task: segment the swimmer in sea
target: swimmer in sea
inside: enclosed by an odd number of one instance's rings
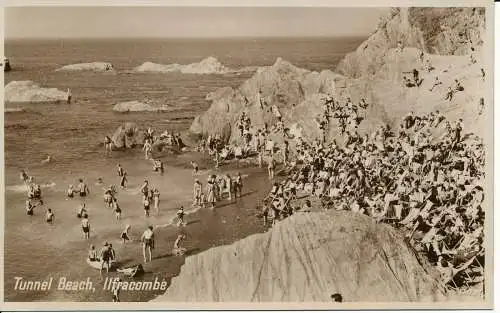
[[[79,181],[78,188],[80,197],[86,197],[90,192],[88,186],[84,183],[82,179],[79,179]]]
[[[141,235],[141,240],[143,244],[143,251],[144,263],[148,262],[147,254],[149,251],[149,260],[151,263],[152,257],[152,251],[154,248],[154,239],[153,226],[149,226],[144,232],[142,236]]]
[[[48,207],[46,214],[46,221],[47,223],[51,223],[55,220],[55,216],[51,209],[49,208]]]
[[[127,243],[125,242],[130,240],[129,234],[128,233],[131,227],[131,226],[127,224],[125,228],[122,232],[120,236],[120,240],[121,239],[123,244],[126,244],[124,243]]]
[[[81,221],[81,224],[84,235],[84,239],[89,239],[90,229],[90,224],[88,219],[88,215],[84,213],[83,218]]]

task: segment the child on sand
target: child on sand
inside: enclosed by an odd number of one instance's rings
[[[198,164],[196,162],[192,161],[190,162],[192,167],[193,167],[193,175],[194,175],[198,174],[199,168]]]
[[[160,193],[157,187],[153,191],[153,199],[154,207],[156,211],[156,214],[159,215],[160,213],[159,203],[160,201]]]
[[[97,252],[94,245],[92,245],[91,244],[90,249],[88,253],[88,259],[91,261],[96,261],[98,260],[97,256]]]
[[[51,223],[53,222],[55,218],[54,214],[50,208],[48,208],[46,214],[46,221],[47,223]]]
[[[149,198],[148,196],[144,196],[143,201],[143,206],[144,212],[146,217],[149,217],[150,203]]]
[[[116,219],[119,220],[121,219],[121,215],[122,211],[119,205],[117,200],[115,199],[113,202],[113,210],[115,214]]]
[[[125,242],[129,240],[130,240],[129,234],[128,233],[131,227],[131,225],[127,224],[125,228],[122,232],[120,236],[121,239],[123,244],[127,243]]]
[[[67,197],[69,198],[73,198],[74,196],[75,190],[74,192],[73,185],[69,185],[68,189],[67,190]]]

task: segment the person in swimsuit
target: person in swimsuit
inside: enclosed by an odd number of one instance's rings
[[[190,162],[192,167],[193,167],[193,175],[194,175],[198,174],[199,170],[199,167],[197,163],[193,161]]]
[[[33,216],[34,212],[33,210],[36,206],[37,205],[33,205],[30,200],[26,200],[26,214],[29,216]]]
[[[80,197],[86,197],[90,192],[88,186],[84,183],[82,179],[79,179],[79,181],[78,188]]]
[[[147,253],[149,253],[149,260],[151,263],[152,257],[152,249],[154,249],[154,239],[153,226],[149,226],[148,229],[146,229],[141,237],[141,240],[143,244],[143,252],[144,262],[146,263],[148,262]]]
[[[154,207],[156,211],[157,215],[161,214],[160,213],[159,203],[160,201],[160,194],[158,188],[155,188],[153,192],[153,199]]]
[[[103,269],[106,264],[106,268],[107,272],[109,272],[111,256],[111,250],[109,245],[106,241],[101,251],[100,255],[101,265],[100,271],[101,273]]]
[[[120,188],[124,189],[127,181],[127,174],[121,166],[119,163],[117,166],[117,170],[118,176],[120,180]]]
[[[177,238],[174,243],[173,253],[176,254],[182,254],[184,253],[186,249],[181,247],[180,245],[181,241],[185,239],[186,237],[186,235],[184,234],[179,234]]]
[[[29,177],[25,171],[26,170],[21,170],[20,175],[20,179],[24,182],[22,183],[26,184],[28,183]]]
[[[55,216],[51,209],[49,208],[48,207],[46,214],[46,221],[47,223],[51,223],[55,220]]]
[[[120,236],[121,239],[123,244],[127,243],[125,242],[131,239],[130,238],[128,234],[129,230],[130,230],[131,226],[127,224],[125,228],[122,232]]]
[[[90,249],[88,253],[88,259],[91,261],[98,261],[97,252],[94,245],[92,245],[91,244]]]
[[[67,91],[67,104],[70,104],[71,102],[72,97],[72,93],[70,88],[68,88]]]
[[[240,197],[241,199],[242,193],[243,182],[242,180],[241,173],[238,173],[237,177],[236,178],[235,185],[234,190],[235,188],[235,198],[238,197]]]
[[[88,219],[88,215],[84,213],[83,218],[81,221],[81,224],[84,235],[84,239],[89,239],[90,229],[90,224]]]
[[[195,179],[195,181],[193,189],[193,198],[194,196],[193,206],[201,206],[202,204],[202,185],[199,179]]]
[[[145,152],[145,160],[149,160],[151,159],[152,147],[152,146],[149,140],[146,140],[143,147],[143,151]]]
[[[181,225],[185,225],[184,219],[184,215],[185,215],[183,206],[181,206],[177,212],[177,216],[178,220],[177,225],[179,228]]]
[[[115,213],[116,219],[119,220],[121,219],[121,215],[122,211],[119,205],[117,200],[115,199],[113,202],[113,210]]]
[[[68,189],[67,190],[67,197],[69,198],[73,198],[74,196],[75,190],[74,192],[73,185],[69,185]]]
[[[142,194],[143,194],[145,198],[146,196],[147,198],[149,190],[148,187],[148,180],[144,180],[144,182],[140,189]]]
[[[274,158],[271,156],[269,161],[268,164],[268,175],[270,180],[274,179],[274,173],[276,165]]]
[[[122,284],[122,280],[120,277],[117,282],[113,283],[111,293],[112,291],[112,302],[120,302],[119,295],[121,288]]]
[[[78,218],[82,218],[85,215],[87,215],[86,205],[85,202],[82,202],[80,207],[78,209],[77,216]]]
[[[110,137],[109,136],[105,136],[104,142],[105,148],[105,155],[107,155],[111,153],[112,149],[112,141]]]
[[[111,242],[109,245],[110,259],[110,261],[116,261],[116,253],[112,246]]]
[[[146,217],[149,217],[150,203],[149,197],[148,196],[144,196],[143,202],[143,206],[144,212]]]

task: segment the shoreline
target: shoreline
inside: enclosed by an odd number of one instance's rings
[[[48,240],[48,247],[39,247],[36,240],[36,235],[21,230],[22,235],[34,235],[35,239],[26,243],[26,247],[34,249],[34,255],[54,249],[50,254],[57,253],[68,255],[65,262],[60,259],[53,261],[52,267],[46,264],[49,272],[42,266],[38,275],[33,277],[26,275],[26,279],[40,279],[53,277],[55,281],[64,276],[69,280],[85,279],[90,277],[97,291],[74,293],[52,289],[47,292],[14,293],[10,285],[14,282],[12,273],[17,260],[23,261],[23,253],[13,257],[6,256],[6,301],[95,301],[100,302],[111,301],[110,291],[101,289],[106,280],[120,275],[115,272],[100,275],[98,270],[89,268],[84,260],[90,243],[94,243],[98,250],[104,240],[112,243],[116,251],[119,268],[142,262],[142,247],[137,240],[142,232],[141,224],[151,224],[155,226],[156,240],[156,248],[153,252],[153,260],[143,265],[146,274],[132,280],[137,281],[167,281],[167,286],[170,286],[172,277],[179,275],[185,257],[219,246],[233,243],[250,235],[265,231],[262,220],[256,216],[260,213],[254,207],[268,192],[271,182],[263,184],[267,179],[267,171],[242,163],[228,162],[219,169],[210,169],[211,164],[201,167],[200,179],[211,172],[235,173],[239,171],[248,176],[244,178],[243,197],[235,201],[220,200],[214,212],[208,208],[193,210],[189,201],[176,202],[185,206],[187,226],[180,228],[175,225],[175,210],[171,210],[172,205],[166,205],[162,199],[159,206],[163,209],[158,221],[153,212],[149,220],[139,217],[129,217],[125,208],[126,219],[130,220],[132,225],[131,241],[122,246],[118,238],[120,225],[113,226],[112,215],[105,220],[110,226],[104,229],[98,229],[96,234],[91,233],[91,241],[83,241],[80,237],[72,241],[70,237],[80,229],[75,225],[73,234],[71,229],[63,230],[70,236],[61,245]],[[189,180],[194,179],[185,161],[194,155],[190,153],[184,153],[170,159],[165,176],[170,172],[189,172]],[[161,290],[155,291],[124,291],[121,297],[123,302],[134,301],[149,301],[166,292]],[[180,231],[187,233],[187,238],[181,245],[187,249],[185,256],[173,256],[171,252],[174,241]],[[17,240],[12,234],[5,239],[9,246],[13,246]],[[45,192],[50,206],[54,191]],[[93,209],[91,218],[100,212],[110,213],[105,211]],[[40,219],[43,212],[36,212],[35,218]],[[99,192],[94,186],[94,195]],[[56,209],[56,216],[58,216],[60,209]],[[34,225],[28,225],[32,230]]]

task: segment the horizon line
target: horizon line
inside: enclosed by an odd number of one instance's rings
[[[248,35],[226,36],[122,36],[85,36],[71,37],[67,36],[47,37],[38,37],[40,36],[32,37],[27,36],[19,37],[12,37],[4,36],[3,41],[12,40],[77,40],[81,39],[104,40],[138,39],[269,39],[267,38],[276,39],[283,38],[287,39],[298,38],[302,39],[309,38],[322,38],[326,39],[347,38],[366,38],[370,35],[360,35],[306,35],[308,36],[301,35],[297,36],[283,35],[276,35],[256,36]]]

